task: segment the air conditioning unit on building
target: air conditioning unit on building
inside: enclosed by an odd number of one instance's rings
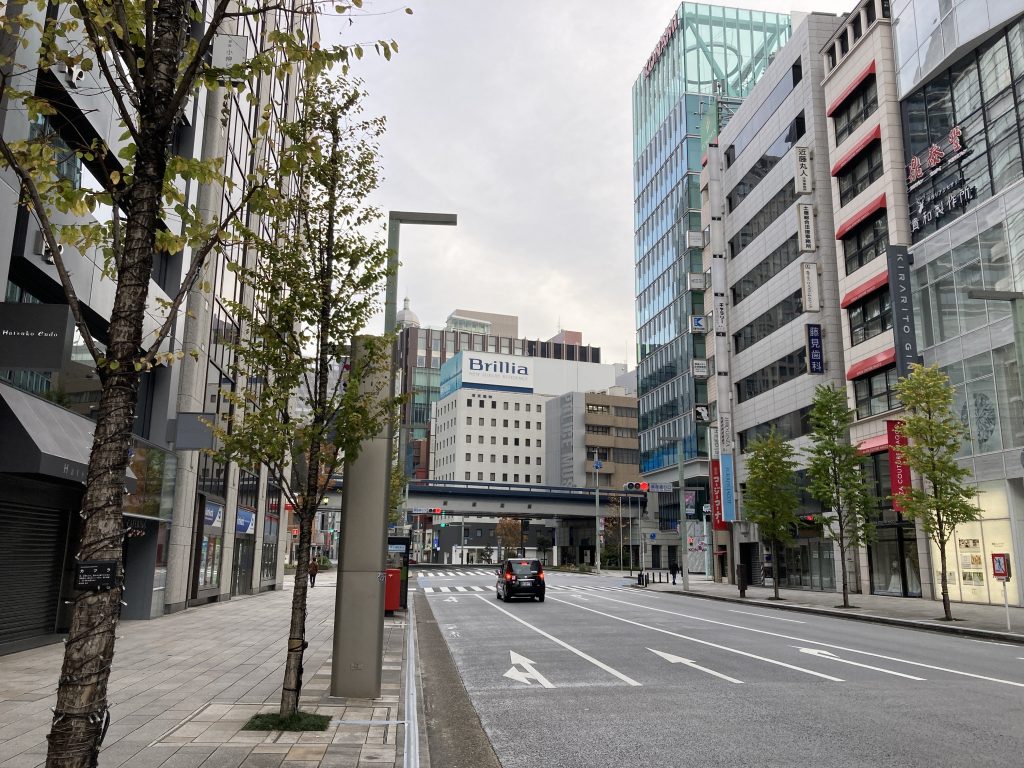
[[[53,255],[45,240],[42,233],[37,230],[34,245],[34,253],[42,258],[45,263],[50,264],[54,263]],[[61,244],[58,245],[58,254],[63,254],[64,246]]]
[[[65,70],[65,80],[68,86],[72,88],[77,88],[79,83],[84,79],[85,73],[81,66],[77,65],[68,65]]]

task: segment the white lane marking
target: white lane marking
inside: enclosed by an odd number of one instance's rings
[[[576,603],[553,598],[558,602],[629,624],[682,639],[762,661],[825,679],[835,682],[844,682],[844,680],[836,677],[787,663],[726,646],[695,638],[614,615],[580,605]],[[594,595],[602,599],[611,599],[600,596]]]
[[[731,608],[730,612],[755,616],[763,618],[772,619],[780,621],[802,624],[807,623],[803,621],[767,615],[753,612],[738,610],[732,610]]]
[[[697,664],[692,660],[677,656],[654,649],[648,647],[648,650],[665,659],[670,663],[680,663],[724,680],[737,684],[742,684],[743,681],[736,679]]]
[[[1015,647],[1015,644],[998,642],[996,641],[984,640],[972,638],[965,638],[972,642],[986,644],[1009,647]]]
[[[510,650],[510,659],[513,666],[502,675],[530,685],[530,679],[534,679],[547,689],[556,687],[549,681],[538,671],[534,667],[535,662],[521,655],[514,651]],[[523,667],[523,670],[518,669],[517,665]]]
[[[463,586],[456,586],[453,588],[457,591],[462,592],[467,592],[469,591],[467,587]]]
[[[706,618],[625,601],[598,595],[600,599],[629,606],[722,626],[751,632],[806,644],[819,646],[873,657],[968,677],[1017,687],[1024,688],[1024,683],[992,677],[904,659],[819,641],[807,639]]]
[[[586,660],[603,670],[632,686],[641,686],[642,684],[638,682],[558,638],[529,623],[480,595],[473,595],[491,607],[498,610],[537,633]]]
[[[916,681],[925,681],[926,679],[906,674],[883,668],[860,663],[845,659],[840,658],[829,651],[817,648],[806,648],[797,646],[793,646],[803,653],[833,661],[880,672]]]
[[[437,588],[438,592],[449,593],[452,591],[450,587],[444,586],[440,587]]]

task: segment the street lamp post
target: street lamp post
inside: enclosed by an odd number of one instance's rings
[[[601,555],[600,551],[601,543],[601,527],[599,497],[599,479],[598,470],[603,466],[598,457],[598,451],[595,447],[593,464],[594,470],[595,494],[595,530],[596,536],[595,540],[594,563],[595,571],[599,576],[601,569]]]

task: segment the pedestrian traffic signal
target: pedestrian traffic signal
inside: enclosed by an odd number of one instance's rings
[[[649,482],[636,481],[638,482],[628,482],[623,485],[625,491],[637,491],[648,492],[649,488]]]

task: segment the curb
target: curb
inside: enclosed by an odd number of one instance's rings
[[[987,639],[1024,645],[1024,638],[1022,634],[963,627],[938,625],[916,620],[882,616],[871,614],[853,614],[838,610],[802,605],[784,605],[777,602],[753,598],[729,597],[676,589],[678,590],[657,590],[664,593],[746,605],[757,605],[761,607],[852,620],[884,624],[925,631],[957,635],[977,639]],[[638,585],[629,585],[639,590]]]

